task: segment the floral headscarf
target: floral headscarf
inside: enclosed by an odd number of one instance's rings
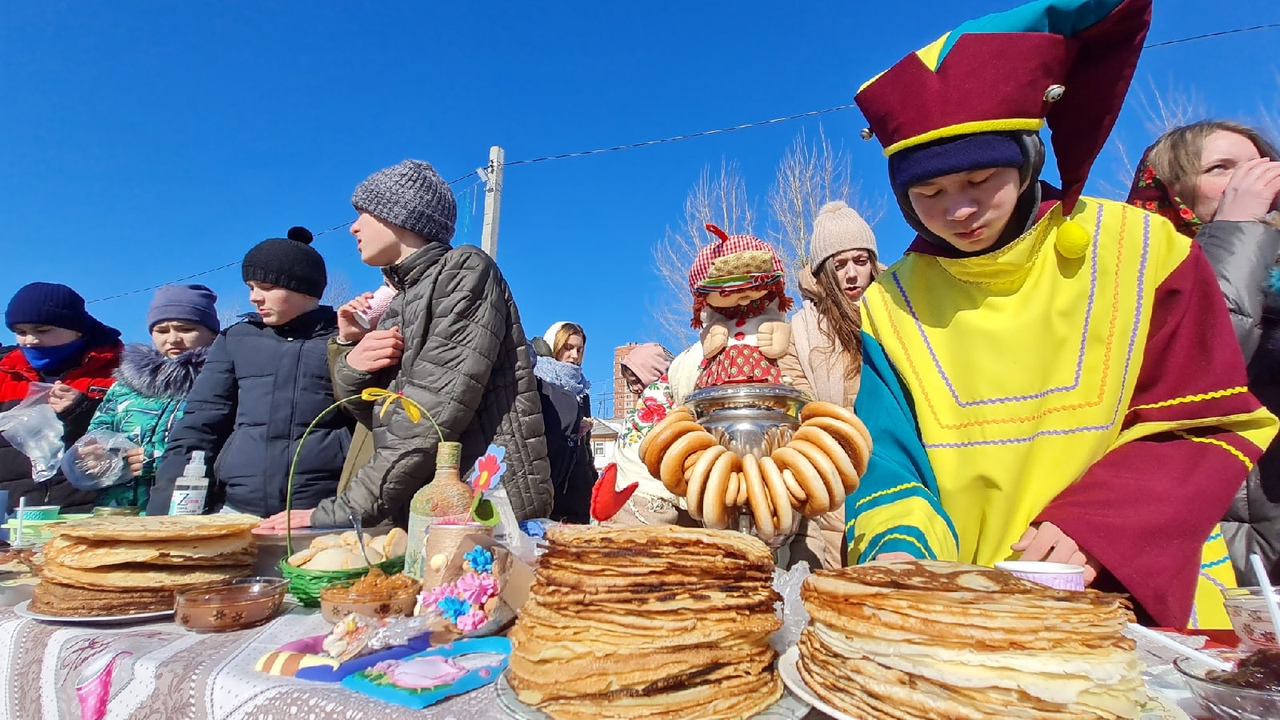
[[[1157,174],[1149,159],[1151,148],[1147,148],[1141,160],[1127,199],[1129,204],[1160,215],[1171,221],[1179,232],[1193,239],[1204,224],[1184,201],[1176,195]]]

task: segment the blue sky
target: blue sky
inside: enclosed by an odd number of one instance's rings
[[[847,104],[862,81],[967,19],[1013,6],[1014,0],[769,3],[758,2],[534,3],[62,2],[0,4],[0,211],[4,226],[0,300],[28,281],[66,282],[92,301],[238,261],[252,244],[302,223],[317,232],[351,221],[350,190],[369,173],[407,157],[429,160],[449,181],[486,164],[489,145],[501,144],[511,160],[636,142]],[[658,339],[658,326],[647,317],[661,290],[652,268],[652,247],[681,217],[685,197],[705,166],[735,160],[762,209],[777,163],[798,133],[823,130],[850,153],[865,196],[888,195],[879,146],[858,140],[861,117],[853,111],[630,151],[508,168],[498,257],[531,335],[564,318],[582,323],[589,333],[586,368],[600,395],[608,390],[614,345]],[[1280,64],[1275,55],[1280,29],[1152,49],[1145,54],[1116,136],[1136,156],[1150,139],[1139,99],[1159,93],[1195,97],[1207,113],[1256,122],[1264,109],[1280,112]],[[1276,0],[1158,0],[1149,42],[1280,21]],[[357,291],[377,287],[377,272],[361,264],[345,227],[315,240],[333,274]],[[91,311],[133,340],[144,340],[149,292],[91,304]],[[249,308],[237,265],[198,279],[218,291],[223,307]],[[1113,147],[1098,161],[1089,190],[1106,197],[1120,192],[1123,162]],[[910,236],[891,207],[876,228],[883,257],[897,258]],[[479,242],[481,203],[461,194],[458,242]]]

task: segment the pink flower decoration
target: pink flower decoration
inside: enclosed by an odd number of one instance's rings
[[[480,607],[491,598],[497,595],[498,589],[498,581],[493,575],[470,572],[461,576],[456,583],[456,591],[474,606]]]
[[[456,624],[457,628],[463,632],[473,632],[481,629],[488,621],[487,615],[482,610],[474,610],[461,616],[457,619]]]
[[[433,589],[429,591],[424,591],[420,596],[420,606],[425,610],[429,610],[434,611],[438,602],[448,596],[457,594],[457,589],[453,584],[448,584]]]

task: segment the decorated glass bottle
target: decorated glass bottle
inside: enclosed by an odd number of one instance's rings
[[[440,442],[438,448],[435,474],[432,481],[416,492],[411,501],[408,528],[408,543],[405,560],[405,574],[420,580],[424,574],[424,543],[431,526],[437,524],[465,524],[470,522],[471,510],[474,490],[460,478],[460,467],[462,444],[457,442]]]

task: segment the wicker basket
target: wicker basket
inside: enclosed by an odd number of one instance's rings
[[[304,569],[289,564],[287,558],[281,560],[278,566],[283,578],[290,581],[289,592],[305,607],[319,607],[321,590],[330,585],[340,582],[357,580],[369,572],[369,568],[365,567],[348,570],[328,571]],[[402,572],[405,557],[401,555],[373,565],[389,575]]]

